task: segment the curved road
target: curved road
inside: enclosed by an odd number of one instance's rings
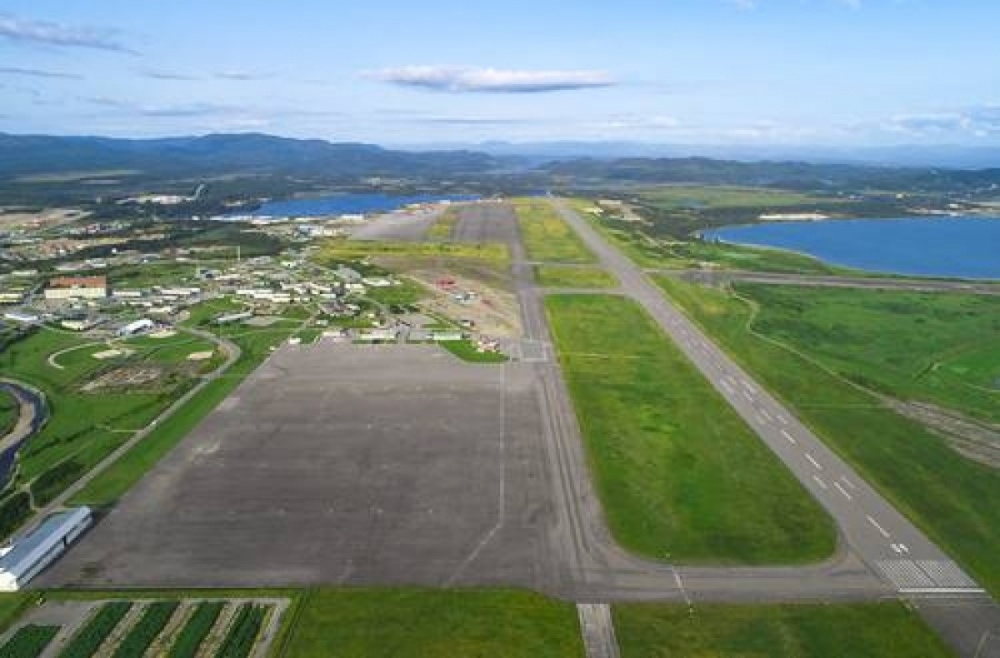
[[[561,200],[553,200],[555,208],[620,283],[622,292],[637,301],[829,513],[839,529],[841,547],[836,557],[826,564],[803,568],[702,568],[661,566],[626,555],[609,538],[587,476],[579,432],[564,383],[551,355],[537,365],[542,384],[545,411],[553,426],[547,433],[554,459],[555,478],[559,483],[560,533],[568,538],[569,565],[581,593],[614,598],[681,598],[688,600],[756,601],[802,599],[872,599],[888,595],[908,599],[962,656],[1000,656],[1000,609],[966,573],[831,450],[672,304],[644,272],[610,244]],[[513,247],[514,267],[528,338],[539,342],[547,352],[551,343],[539,295],[531,282],[531,272],[519,243]]]

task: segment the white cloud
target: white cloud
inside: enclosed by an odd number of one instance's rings
[[[104,50],[135,54],[135,52],[118,41],[115,32],[111,30],[86,27],[76,27],[52,22],[27,20],[8,15],[0,15],[0,37],[9,41],[67,47],[74,47]]]
[[[435,91],[458,92],[533,93],[606,87],[616,84],[607,72],[587,70],[509,70],[489,68],[460,68],[425,66],[406,66],[365,73],[365,77],[397,85]]]

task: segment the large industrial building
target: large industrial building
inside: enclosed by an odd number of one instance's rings
[[[16,539],[10,546],[0,549],[0,591],[17,591],[65,552],[70,544],[84,532],[93,522],[92,511],[86,506],[53,514],[28,533]]]

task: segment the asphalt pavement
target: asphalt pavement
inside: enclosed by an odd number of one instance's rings
[[[787,569],[783,580],[780,569],[714,569],[678,567],[675,573],[686,597],[726,600],[757,600],[769,598],[812,579],[818,591],[826,590],[833,599],[844,593],[837,576],[846,577],[857,585],[854,593],[878,596],[879,587],[865,582],[864,571],[880,581],[882,590],[911,601],[963,656],[1000,656],[1000,608],[968,574],[829,448],[789,410],[726,354],[674,305],[640,268],[610,244],[562,200],[554,199],[553,205],[610,272],[618,278],[623,292],[638,302],[833,518],[839,530],[841,549],[832,563],[817,568]]]

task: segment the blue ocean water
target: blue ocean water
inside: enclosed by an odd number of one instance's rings
[[[827,263],[875,272],[904,275],[980,279],[1000,279],[1000,218],[968,217],[920,217],[893,219],[834,220],[812,222],[780,222],[730,227],[704,232],[705,239],[748,245],[780,248],[809,254]]]
[[[469,201],[479,199],[473,195],[391,195],[379,193],[365,193],[363,194],[340,194],[316,198],[275,201],[267,202],[251,214],[258,217],[311,217],[332,215],[389,212],[413,203],[427,203],[445,200],[456,201]]]

